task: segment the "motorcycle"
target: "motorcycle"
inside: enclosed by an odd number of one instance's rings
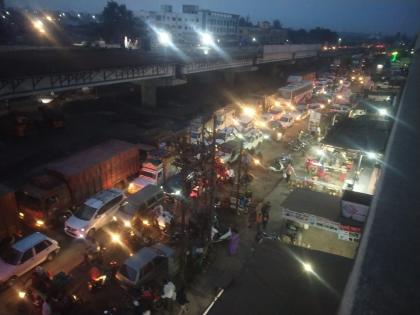
[[[232,231],[230,227],[225,229],[218,227],[218,228],[213,225],[211,235],[212,243],[217,243],[222,242],[229,239],[232,234]]]
[[[255,241],[259,244],[261,244],[262,243],[264,239],[275,240],[279,240],[281,239],[280,236],[279,236],[275,234],[270,234],[263,231],[258,231],[255,237]]]
[[[96,266],[92,267],[91,272],[90,279],[88,282],[88,289],[93,293],[94,293],[103,288],[114,278],[118,268],[118,264],[116,261],[112,261],[109,263],[109,267],[105,269],[101,274],[101,272]]]

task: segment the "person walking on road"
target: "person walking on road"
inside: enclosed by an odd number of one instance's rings
[[[295,175],[295,171],[292,164],[290,163],[289,162],[288,166],[287,166],[285,171],[286,175],[286,181],[288,184],[292,175]]]
[[[271,208],[271,204],[268,200],[263,206],[261,211],[262,215],[262,224],[263,230],[265,230],[269,220],[269,216]]]
[[[164,283],[163,288],[163,293],[162,297],[166,309],[171,312],[173,309],[173,303],[176,299],[176,288],[173,282],[169,281],[170,280],[165,279],[163,283]]]
[[[188,311],[188,306],[189,302],[186,295],[186,289],[184,285],[183,284],[177,294],[177,302],[178,302],[180,306],[180,311],[179,309],[178,315],[186,314]]]
[[[236,229],[232,229],[232,235],[230,236],[229,243],[229,255],[233,255],[236,254],[236,253],[240,240],[239,234],[237,230]]]

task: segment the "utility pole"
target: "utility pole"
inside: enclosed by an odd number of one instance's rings
[[[210,189],[209,222],[209,243],[211,243],[211,238],[213,222],[214,210],[215,197],[216,181],[216,165],[215,161],[216,157],[216,123],[217,123],[216,119],[216,115],[213,116],[212,139],[211,155],[210,174]]]
[[[236,203],[235,207],[236,213],[238,213],[239,205],[240,186],[241,176],[242,164],[243,146],[243,138],[242,140],[241,138],[240,143],[239,161],[237,178],[236,195]]]

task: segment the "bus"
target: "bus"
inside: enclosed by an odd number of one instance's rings
[[[277,96],[277,101],[280,102],[280,105],[289,105],[298,104],[301,100],[305,99],[309,99],[312,95],[313,89],[313,83],[310,81],[301,81],[299,82],[291,83],[283,87],[278,89]]]

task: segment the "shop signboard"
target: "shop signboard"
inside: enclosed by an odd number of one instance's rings
[[[289,220],[302,224],[306,224],[310,226],[316,227],[330,232],[336,233],[339,239],[349,241],[359,242],[360,238],[360,234],[358,230],[354,230],[337,222],[332,221],[328,219],[317,216],[299,212],[293,211],[282,207],[283,217]]]
[[[308,130],[312,132],[317,132],[318,128],[320,125],[321,117],[321,113],[317,112],[318,111],[311,110],[309,119],[308,124]]]
[[[342,205],[342,214],[343,216],[360,222],[364,222],[366,219],[367,214],[369,209],[369,206],[356,203],[344,200],[343,199],[341,203]]]

